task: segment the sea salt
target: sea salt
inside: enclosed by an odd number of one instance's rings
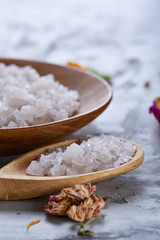
[[[82,141],[81,145],[74,143],[69,146],[65,148],[53,148],[49,149],[46,153],[41,155],[38,160],[33,160],[26,170],[26,173],[32,175],[46,175],[51,176],[70,175],[74,175],[88,173],[107,169],[116,167],[124,163],[129,161],[134,155],[136,150],[136,146],[128,142],[123,141],[118,138],[108,135],[104,135],[99,136],[91,137],[87,140]]]
[[[4,63],[0,63],[0,124],[0,128],[9,128],[22,127],[34,125],[51,122],[59,120],[65,119],[73,115],[78,109],[80,104],[79,99],[79,95],[77,91],[71,90],[61,84],[57,81],[55,81],[54,76],[50,74],[44,76],[40,76],[36,70],[30,66],[20,67],[13,65],[6,66]]]

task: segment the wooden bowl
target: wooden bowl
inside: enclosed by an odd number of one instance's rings
[[[100,181],[112,178],[138,168],[142,163],[144,159],[144,152],[142,148],[138,145],[130,141],[125,139],[121,139],[122,141],[126,141],[131,143],[136,146],[136,151],[134,155],[131,160],[119,166],[101,171],[83,174],[71,176],[32,176],[26,174],[26,169],[29,165],[31,161],[36,159],[42,154],[46,152],[51,146],[58,147],[68,146],[73,143],[80,143],[80,139],[73,139],[62,142],[56,144],[43,147],[32,151],[25,154],[14,160],[10,163],[0,169],[0,200],[14,200],[32,198],[42,196],[49,194],[53,194],[55,192],[59,191],[63,188],[72,186],[76,184],[82,184],[90,182],[91,183]]]
[[[40,75],[45,75],[50,73],[54,74],[56,80],[57,80],[64,85],[70,88],[78,91],[80,95],[80,103],[81,105],[78,113],[71,117],[60,121],[50,122],[45,124],[41,124],[32,126],[15,128],[4,129],[0,129],[0,155],[8,155],[27,152],[27,151],[52,143],[57,142],[61,140],[66,138],[66,136],[72,133],[90,122],[103,112],[106,108],[110,102],[112,97],[112,93],[111,88],[108,83],[96,75],[87,73],[73,68],[52,64],[42,62],[30,61],[26,60],[6,59],[0,59],[0,63],[4,63],[7,65],[11,64],[15,64],[22,67],[23,66],[30,65],[38,71]]]

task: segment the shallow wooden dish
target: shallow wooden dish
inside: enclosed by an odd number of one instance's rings
[[[40,155],[48,150],[52,146],[56,147],[59,146],[69,145],[74,142],[80,143],[80,139],[73,139],[67,141],[44,147],[34,150],[21,156],[5,166],[0,169],[0,200],[14,200],[32,198],[54,193],[61,190],[62,188],[71,186],[77,184],[83,184],[89,182],[96,182],[114,177],[125,173],[135,169],[141,165],[144,159],[144,152],[142,148],[136,144],[130,141],[132,144],[136,145],[136,152],[132,159],[128,162],[119,166],[119,167],[114,168],[102,171],[84,174],[71,176],[60,176],[56,177],[42,176],[34,176],[26,175],[25,171],[28,166],[32,160],[37,159]],[[129,140],[121,139],[124,141],[128,141]]]
[[[15,64],[19,66],[23,66],[30,65],[36,69],[41,75],[52,73],[58,81],[71,89],[77,90],[80,95],[80,101],[81,105],[79,110],[77,114],[72,117],[60,121],[52,122],[45,124],[20,128],[0,129],[0,155],[8,155],[12,154],[23,153],[36,148],[59,141],[63,139],[64,140],[66,136],[77,130],[90,122],[103,112],[106,108],[110,102],[112,97],[112,93],[111,88],[107,82],[97,76],[93,74],[89,74],[73,68],[52,64],[41,62],[23,60],[7,59],[0,59],[0,61],[8,65],[11,64]]]

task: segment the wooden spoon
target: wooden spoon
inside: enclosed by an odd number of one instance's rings
[[[73,143],[80,143],[82,139],[74,139],[70,140],[54,144],[37,149],[27,153],[19,157],[0,169],[0,200],[14,200],[32,198],[54,193],[61,190],[62,188],[71,186],[77,184],[83,184],[89,182],[96,182],[111,178],[125,173],[135,169],[141,165],[144,159],[144,152],[142,148],[136,144],[128,140],[122,139],[120,140],[130,142],[136,146],[136,152],[132,159],[128,162],[121,165],[117,167],[101,171],[84,174],[71,176],[31,176],[26,174],[26,169],[32,160],[37,159],[41,154],[46,152],[51,146],[56,147],[68,146]]]

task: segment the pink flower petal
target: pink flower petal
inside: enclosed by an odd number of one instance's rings
[[[157,97],[153,103],[153,105],[149,108],[149,112],[154,114],[155,117],[160,124],[160,97]]]

